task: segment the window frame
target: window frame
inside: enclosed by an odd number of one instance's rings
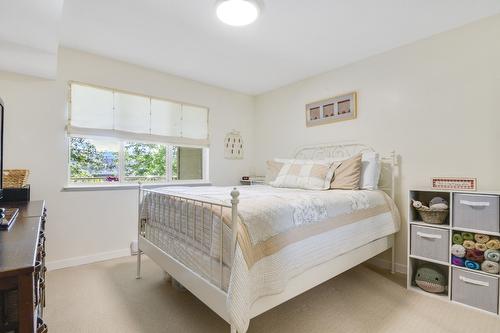
[[[130,142],[145,144],[156,144],[165,145],[167,149],[166,160],[166,182],[141,182],[142,185],[151,186],[194,184],[206,184],[210,183],[209,176],[209,148],[201,146],[188,145],[168,144],[163,142],[145,141],[140,141],[111,137],[80,135],[67,135],[66,143],[67,145],[67,176],[65,188],[73,188],[104,187],[126,187],[138,185],[140,182],[135,182],[125,181],[125,143]],[[76,183],[71,181],[71,138],[77,137],[94,140],[106,139],[115,141],[119,144],[118,159],[118,181],[114,182],[92,183]],[[168,147],[176,147],[197,148],[202,149],[202,179],[182,180],[172,180],[172,170],[171,166],[172,160],[172,150]]]

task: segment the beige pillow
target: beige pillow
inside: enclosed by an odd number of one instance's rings
[[[294,188],[317,190],[326,190],[330,188],[330,183],[333,175],[334,169],[331,167],[333,162],[329,160],[291,160],[284,163],[284,164],[275,180],[269,183],[270,185],[275,187]]]
[[[355,190],[359,189],[360,184],[362,161],[362,153],[345,160],[334,164],[333,168],[335,168],[333,178],[330,185],[330,189],[338,189]]]
[[[285,163],[275,161],[273,160],[270,160],[266,161],[267,166],[265,178],[265,183],[268,184],[273,181],[275,180],[284,164]]]

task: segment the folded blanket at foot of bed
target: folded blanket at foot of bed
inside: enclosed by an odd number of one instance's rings
[[[500,251],[498,250],[489,249],[485,251],[484,256],[486,260],[496,262],[500,262]]]
[[[467,250],[471,250],[475,249],[475,242],[471,240],[465,240],[463,243],[463,247],[467,249]]]
[[[480,264],[474,261],[470,260],[465,260],[464,266],[470,269],[477,270],[479,270],[481,268]]]
[[[452,264],[456,266],[464,267],[465,265],[465,259],[460,257],[452,256]]]
[[[476,234],[474,235],[474,239],[477,243],[486,244],[490,239],[490,237],[488,235],[480,234]]]
[[[453,234],[452,240],[453,244],[462,245],[464,241],[461,235],[462,234],[455,233],[457,234]]]
[[[461,235],[465,242],[465,240],[474,240],[474,236],[473,233],[467,232],[462,232]]]
[[[465,259],[474,261],[480,264],[481,263],[484,261],[484,252],[477,250],[473,249],[475,250],[467,250],[465,255]]]
[[[466,253],[466,249],[461,245],[457,244],[453,244],[451,248],[451,254],[456,257],[462,258],[464,257]]]
[[[498,274],[499,272],[499,264],[496,262],[490,261],[486,260],[488,261],[484,261],[481,265],[481,270],[488,273],[494,274]]]
[[[500,248],[500,240],[496,239],[490,239],[486,244],[487,248],[490,249],[499,250]]]

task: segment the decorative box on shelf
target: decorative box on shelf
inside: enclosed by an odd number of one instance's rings
[[[2,195],[1,199],[0,197],[0,202],[13,202],[26,201],[30,201],[30,185],[25,185],[19,188],[3,188]]]
[[[431,189],[417,189],[409,191],[408,234],[408,241],[407,282],[408,289],[434,296],[446,300],[459,303],[494,314],[498,316],[500,299],[499,291],[500,279],[499,271],[500,257],[500,192],[471,192]],[[425,205],[435,197],[439,197],[449,205],[449,213],[440,224],[425,223],[414,204],[415,200]],[[434,272],[435,279],[441,283],[444,277],[444,288],[429,288],[437,292],[424,291],[428,285],[434,283],[429,279],[423,281],[420,272],[429,269]]]

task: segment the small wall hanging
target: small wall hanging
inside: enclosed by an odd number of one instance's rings
[[[232,131],[226,135],[224,143],[225,147],[225,158],[228,159],[243,159],[243,141],[240,132],[236,131]]]
[[[308,127],[330,123],[339,121],[355,119],[357,115],[357,92],[352,92],[350,93],[315,102],[310,103],[306,105],[306,126]]]

